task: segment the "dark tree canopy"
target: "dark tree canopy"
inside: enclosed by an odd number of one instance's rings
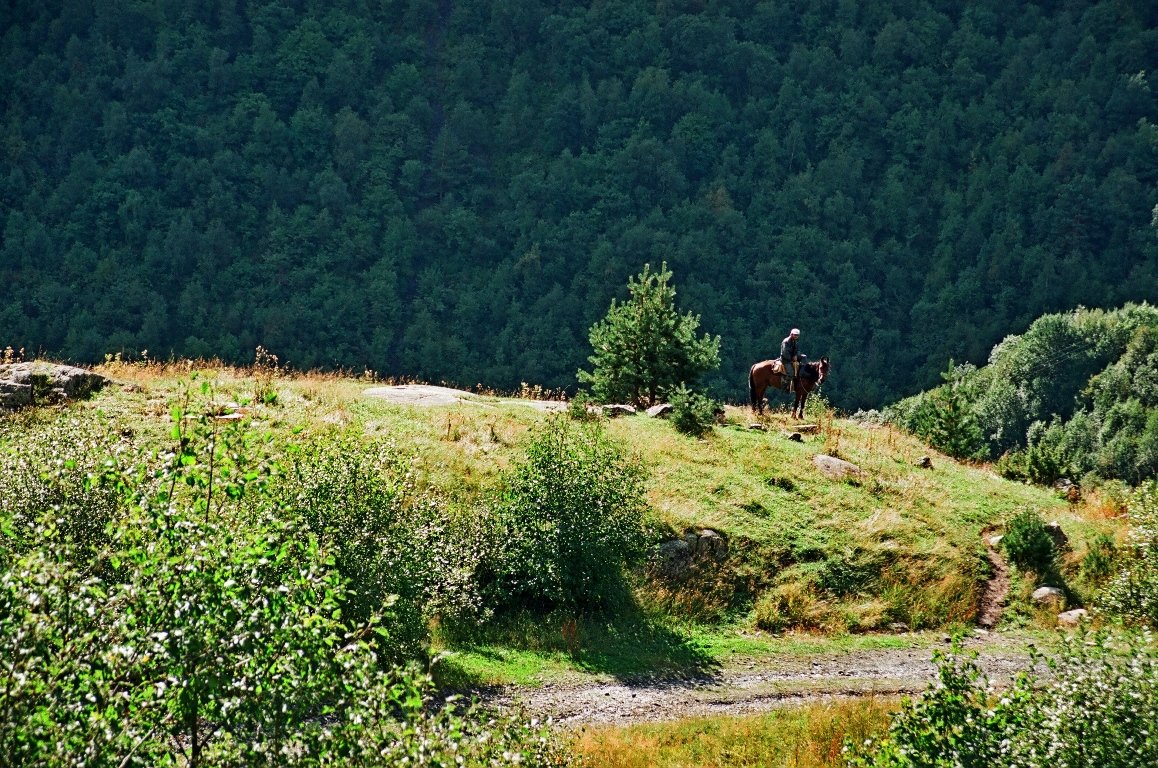
[[[841,361],[826,394],[840,406],[875,405],[934,383],[948,358],[980,364],[996,341],[1047,312],[1157,298],[1158,117],[1152,71],[1158,58],[1158,5],[1140,0],[851,2],[843,0],[696,3],[386,0],[376,3],[267,0],[160,3],[84,0],[15,1],[0,12],[0,344],[90,362],[112,352],[214,356],[247,362],[259,343],[296,367],[342,366],[512,389],[521,381],[570,387],[587,353],[585,334],[640,263],[666,261],[679,276],[682,297],[722,339],[720,368],[705,381],[718,396],[741,397],[749,363],[771,356],[789,326],[802,327],[808,351]]]

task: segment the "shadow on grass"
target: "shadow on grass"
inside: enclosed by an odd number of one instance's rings
[[[527,612],[501,616],[482,626],[441,627],[441,638],[451,650],[466,652],[495,666],[493,670],[474,674],[454,665],[444,666],[438,682],[446,687],[465,688],[487,683],[484,678],[494,673],[502,677],[502,670],[536,658],[544,664],[560,665],[589,673],[610,675],[624,682],[657,679],[701,678],[711,675],[718,665],[712,658],[689,634],[643,614],[635,605],[629,610],[613,615],[577,615],[561,611],[540,615]]]

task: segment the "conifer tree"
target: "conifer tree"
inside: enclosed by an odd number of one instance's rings
[[[665,261],[655,273],[645,264],[643,271],[628,281],[630,300],[620,303],[613,299],[607,315],[590,329],[590,341],[594,352],[588,359],[594,368],[591,372],[580,370],[578,376],[581,383],[589,384],[596,399],[603,402],[627,402],[650,407],[681,384],[690,385],[703,374],[718,367],[720,338],[705,334],[697,338],[700,317],[689,312],[681,315],[675,304],[676,289],[670,282],[672,275]]]

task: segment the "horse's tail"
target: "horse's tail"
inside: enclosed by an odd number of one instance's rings
[[[755,364],[750,368],[748,380],[751,406],[755,410],[758,406],[756,391],[754,380],[754,376]]]

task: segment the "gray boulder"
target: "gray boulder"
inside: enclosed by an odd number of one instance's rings
[[[673,407],[670,403],[662,403],[653,406],[647,409],[646,412],[649,417],[658,418],[665,418],[669,416]]]
[[[1065,600],[1065,595],[1064,591],[1058,588],[1050,586],[1042,586],[1035,590],[1032,595],[1033,602],[1041,604],[1064,604]]]
[[[609,418],[614,418],[625,415],[633,415],[638,411],[634,406],[623,404],[611,404],[602,406],[601,410],[603,415]]]
[[[728,549],[727,541],[718,533],[710,529],[704,529],[699,532],[694,550],[697,556],[716,560],[720,560],[726,557]]]
[[[813,457],[813,463],[822,473],[831,479],[840,480],[861,475],[863,472],[859,466],[835,457],[819,454]]]
[[[1060,552],[1068,550],[1070,546],[1068,537],[1062,529],[1060,523],[1055,520],[1045,525],[1046,531],[1053,541],[1056,550]]]
[[[88,370],[71,366],[40,362],[0,363],[0,408],[17,408],[40,403],[54,403],[85,398],[99,390],[109,382],[107,378]]]
[[[676,539],[663,542],[659,548],[659,560],[658,565],[660,573],[667,578],[678,579],[685,576],[691,564],[693,552],[691,545],[684,539]]]
[[[1057,618],[1058,625],[1065,627],[1075,627],[1080,625],[1083,621],[1088,620],[1088,610],[1079,608],[1060,613]]]

